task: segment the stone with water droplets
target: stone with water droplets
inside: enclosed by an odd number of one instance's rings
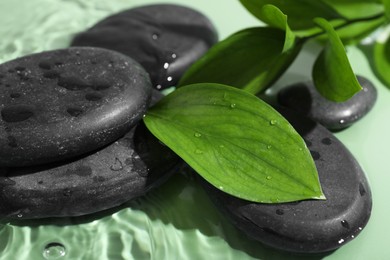
[[[93,213],[117,206],[142,195],[161,184],[173,173],[177,170],[180,160],[170,149],[163,145],[148,131],[144,125],[140,124],[120,139],[104,148],[88,155],[64,162],[41,166],[18,168],[6,168],[0,169],[0,218],[7,218],[24,219],[54,217],[77,216]]]
[[[0,65],[0,74],[5,76],[1,79],[4,84],[0,86],[0,167],[15,167],[42,164],[74,157],[102,147],[122,136],[141,119],[147,108],[152,89],[149,77],[145,71],[137,62],[126,56],[116,52],[98,48],[71,48],[34,54],[13,60]]]
[[[99,22],[88,30],[77,35],[72,42],[72,46],[93,46],[106,48],[118,51],[127,55],[138,61],[150,74],[153,84],[157,89],[161,89],[176,85],[181,76],[190,65],[198,59],[218,40],[216,31],[209,19],[197,11],[186,7],[168,4],[160,4],[156,5],[150,5],[127,10],[111,16]]]
[[[304,114],[315,121],[320,123],[331,130],[339,130],[348,127],[366,115],[371,110],[375,103],[377,98],[377,91],[373,84],[367,79],[361,76],[357,76],[359,82],[363,88],[360,92],[347,101],[339,103],[328,100],[320,95],[314,86],[312,82],[295,84],[280,91],[278,98],[280,104],[304,113]]]
[[[321,125],[286,111],[282,112],[303,137],[312,153],[317,167],[322,188],[327,200],[309,200],[291,203],[269,204],[254,203],[234,197],[220,191],[206,182],[202,182],[208,193],[216,205],[232,222],[236,226],[248,235],[269,246],[282,250],[303,253],[318,253],[333,250],[345,244],[357,236],[369,220],[372,204],[370,189],[363,171],[353,156],[347,149],[334,135]],[[277,181],[273,178],[268,181]]]

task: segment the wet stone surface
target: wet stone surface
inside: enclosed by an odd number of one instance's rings
[[[134,128],[119,140],[96,152],[74,159],[59,163],[53,163],[49,165],[19,168],[0,168],[0,218],[24,219],[54,217],[77,216],[93,213],[117,206],[142,195],[156,187],[169,178],[171,174],[175,172],[181,160],[168,148],[155,139],[142,123]]]
[[[199,58],[218,40],[216,30],[209,20],[202,14],[192,9],[181,6],[166,4],[150,5],[127,10],[109,17],[99,22],[88,30],[77,35],[72,42],[72,46],[90,46],[101,47],[114,50],[130,56],[139,62],[151,76],[152,82],[156,89],[161,89],[175,85],[188,67]]]
[[[372,202],[370,188],[364,173],[358,163],[344,145],[334,137],[332,133],[320,125],[297,115],[286,111],[282,113],[304,138],[313,156],[318,172],[323,191],[328,200],[309,200],[291,203],[271,204],[263,204],[250,202],[233,197],[202,181],[209,195],[218,208],[231,220],[234,225],[250,236],[266,245],[282,250],[301,253],[320,253],[336,249],[356,237],[365,226],[371,214]]]
[[[140,120],[145,112],[150,99],[152,89],[149,76],[140,65],[128,57],[119,53],[97,48],[72,48],[30,55],[0,65],[1,82],[0,89],[0,167],[16,167],[43,164],[62,160],[86,153],[104,146],[122,136]]]
[[[375,103],[377,98],[377,90],[369,80],[361,76],[357,76],[358,80],[363,88],[363,90],[358,93],[349,100],[341,103],[333,102],[326,99],[320,95],[311,82],[295,84],[284,89],[278,94],[278,100],[281,105],[285,106],[304,113],[307,116],[315,121],[320,123],[327,128],[331,130],[339,130],[348,127],[366,115],[371,110]]]

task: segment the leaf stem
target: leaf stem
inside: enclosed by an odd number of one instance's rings
[[[372,21],[380,18],[384,16],[386,14],[383,12],[376,15],[370,17],[351,19],[346,19],[346,22],[337,26],[333,27],[336,31],[342,29],[355,23]],[[323,35],[327,32],[323,31],[322,31],[303,38],[301,39],[306,40],[312,39]]]

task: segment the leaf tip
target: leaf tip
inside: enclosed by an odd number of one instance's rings
[[[313,198],[311,199],[320,200],[327,200],[327,199],[323,192],[322,191],[319,195],[311,197]]]

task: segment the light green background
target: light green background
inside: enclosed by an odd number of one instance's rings
[[[366,259],[380,260],[390,259],[390,244],[387,239],[390,232],[389,215],[390,215],[389,196],[390,173],[388,166],[390,124],[388,118],[390,114],[390,90],[386,89],[375,77],[363,52],[359,48],[348,48],[348,54],[355,72],[369,78],[377,87],[379,93],[377,103],[372,111],[358,123],[336,135],[351,151],[356,157],[365,171],[370,182],[373,195],[373,209],[371,218],[367,226],[357,238],[329,255],[323,256],[294,256],[264,247],[260,244],[247,238],[230,225],[215,209],[201,189],[191,178],[179,174],[159,189],[145,197],[132,202],[119,209],[88,217],[33,221],[25,221],[0,224],[0,259],[43,259],[44,246],[51,242],[61,242],[66,248],[66,255],[58,259],[251,259]],[[0,61],[6,61],[25,54],[68,46],[70,40],[74,34],[92,25],[100,19],[112,13],[129,7],[158,2],[151,0],[7,0],[0,0]],[[168,2],[182,4],[196,8],[208,16],[218,29],[221,39],[242,28],[260,24],[235,0],[173,0]],[[274,91],[287,84],[303,80],[309,80],[312,63],[318,49],[315,44],[310,44],[284,76],[275,84]]]

